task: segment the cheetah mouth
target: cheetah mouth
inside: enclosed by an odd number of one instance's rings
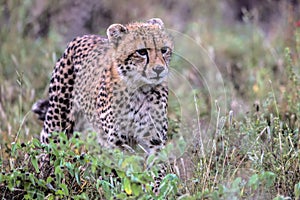
[[[163,76],[157,76],[155,77],[151,77],[150,79],[160,80],[161,79],[165,77]]]

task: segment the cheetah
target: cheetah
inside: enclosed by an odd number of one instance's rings
[[[34,110],[44,122],[41,134],[41,143],[47,143],[52,132],[65,132],[70,138],[76,124],[76,113],[80,112],[85,119],[100,136],[103,146],[125,148],[140,148],[148,155],[155,153],[166,146],[168,125],[167,115],[168,95],[167,77],[169,70],[169,65],[174,46],[172,38],[167,32],[161,19],[154,18],[144,22],[136,22],[125,25],[115,24],[110,25],[106,32],[108,37],[103,37],[96,35],[87,35],[75,38],[67,47],[62,56],[57,62],[51,77],[48,100],[39,102],[43,110],[39,111],[39,105],[35,106]]]

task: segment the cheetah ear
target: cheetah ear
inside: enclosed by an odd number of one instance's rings
[[[120,24],[112,24],[112,26],[111,24],[107,30],[107,34],[109,41],[110,41],[120,38],[123,34],[127,32],[127,28],[124,26]]]
[[[154,18],[147,20],[147,23],[154,25],[158,25],[162,30],[164,28],[164,24],[162,20],[159,18]]]

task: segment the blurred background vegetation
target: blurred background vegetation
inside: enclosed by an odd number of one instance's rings
[[[38,99],[46,97],[50,76],[55,63],[62,53],[68,41],[77,36],[90,33],[105,35],[106,28],[113,23],[127,23],[133,21],[143,21],[157,16],[165,22],[165,26],[175,34],[176,50],[172,64],[173,71],[183,76],[183,81],[170,77],[171,93],[169,112],[172,138],[175,132],[189,132],[192,139],[187,142],[186,148],[190,158],[182,160],[178,174],[186,181],[182,190],[191,193],[207,191],[211,192],[219,184],[224,184],[223,190],[230,188],[231,183],[237,176],[247,180],[254,174],[271,170],[277,177],[275,186],[268,191],[255,189],[256,193],[249,196],[254,199],[264,194],[269,198],[277,195],[296,197],[296,184],[300,181],[299,152],[300,85],[299,81],[300,67],[300,3],[296,0],[209,0],[192,0],[188,1],[166,0],[141,1],[137,0],[122,1],[116,0],[55,0],[51,1],[41,0],[0,0],[0,149],[14,141],[26,141],[39,136],[41,125],[30,111],[33,103]],[[196,121],[191,129],[183,130],[179,124],[183,121]],[[285,142],[275,143],[281,136],[286,137],[287,152],[283,155],[282,150],[286,147],[281,145]],[[265,143],[279,144],[280,150],[277,155],[268,155],[268,152],[276,152],[276,146],[265,146]],[[285,163],[291,156],[291,152],[296,152],[287,170]],[[236,190],[227,190],[230,195],[244,197],[236,194]],[[292,178],[285,179],[288,173],[293,173]],[[264,158],[267,162],[256,163]],[[248,195],[254,190],[251,186]],[[192,183],[193,188],[187,187]],[[244,190],[241,186],[238,191]]]

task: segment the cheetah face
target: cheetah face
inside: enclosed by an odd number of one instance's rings
[[[121,78],[128,84],[159,84],[166,80],[169,70],[169,65],[173,49],[173,43],[168,33],[164,29],[162,20],[156,18],[149,20],[145,23],[137,23],[124,26],[119,24],[111,25],[108,30],[108,38],[114,45],[114,55],[118,63],[117,70]]]
[[[137,49],[133,54],[129,55],[127,59],[125,60],[124,67],[121,67],[120,70],[122,76],[128,79],[134,79],[132,80],[138,83],[140,80],[142,84],[159,84],[165,80],[167,76],[169,69],[169,63],[171,56],[171,51],[170,47],[164,46],[160,48],[154,47],[156,48],[147,48],[145,47]]]

